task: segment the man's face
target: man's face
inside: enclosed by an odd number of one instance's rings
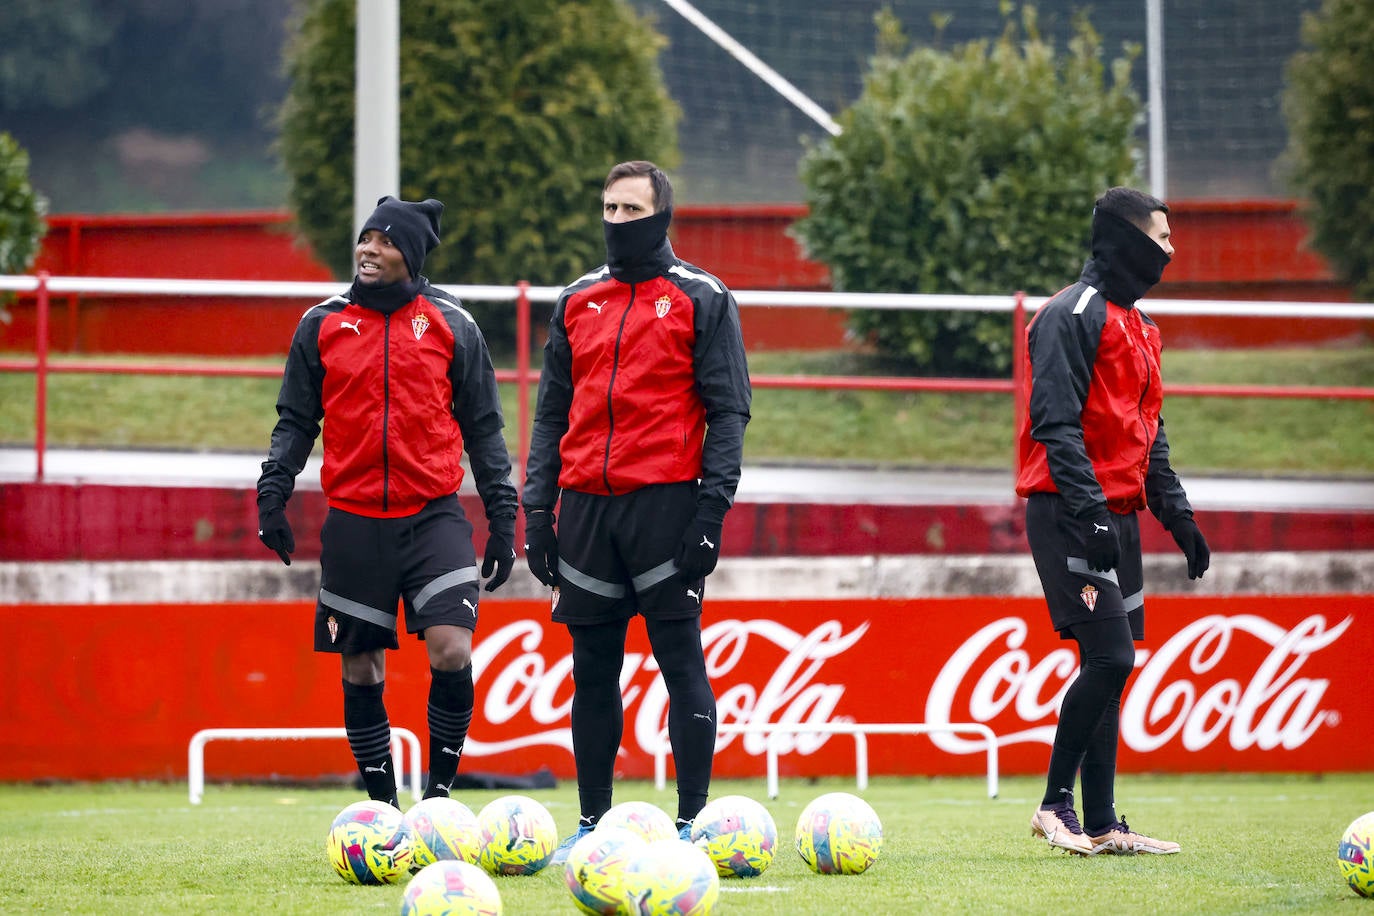
[[[383,286],[411,279],[402,253],[385,233],[374,229],[368,229],[361,236],[355,248],[355,262],[357,277],[362,284],[370,286]]]
[[[606,188],[603,194],[603,216],[606,221],[613,223],[623,223],[647,217],[654,213],[654,199],[652,183],[647,174],[619,179]]]
[[[1172,257],[1174,253],[1174,248],[1171,242],[1171,232],[1166,214],[1162,211],[1156,210],[1151,212],[1151,219],[1149,225],[1146,229],[1146,233],[1163,249],[1168,256]]]

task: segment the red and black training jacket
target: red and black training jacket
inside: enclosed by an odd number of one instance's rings
[[[298,323],[287,359],[277,405],[278,419],[258,487],[259,495],[277,495],[285,503],[323,425],[322,487],[331,507],[369,517],[403,517],[417,513],[429,500],[458,492],[464,473],[460,460],[465,447],[488,519],[516,514],[517,493],[510,479],[510,460],[502,432],[504,424],[494,372],[483,336],[471,315],[451,296],[422,280],[414,297],[390,313],[366,307],[347,296],[333,297],[309,309]]]
[[[1029,413],[1020,419],[1018,432],[1019,468],[1015,491],[1022,497],[1044,492],[1060,494],[1076,517],[1088,518],[1106,508],[1124,515],[1148,506],[1167,527],[1178,516],[1192,513],[1182,486],[1169,461],[1169,447],[1161,415],[1163,389],[1160,362],[1162,343],[1157,325],[1136,307],[1117,305],[1101,292],[1097,269],[1091,260],[1079,281],[1057,294],[1038,310],[1028,327],[1024,393]]]
[[[556,304],[546,345],[524,493],[526,509],[554,508],[560,489],[617,496],[648,485],[700,480],[698,505],[713,505],[722,512],[732,504],[740,474],[744,430],[749,418],[751,390],[737,307],[731,292],[717,278],[675,257],[665,240],[656,254],[657,270],[637,283],[618,279],[604,266],[567,286]]]

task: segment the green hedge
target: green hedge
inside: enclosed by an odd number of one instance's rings
[[[809,256],[830,266],[835,289],[850,291],[982,294],[1050,294],[1075,279],[1088,249],[1091,204],[1106,187],[1131,183],[1137,173],[1132,143],[1141,108],[1128,83],[1135,47],[1105,67],[1100,39],[1082,15],[1063,54],[1037,32],[1034,8],[1026,7],[1018,24],[1010,20],[999,39],[974,41],[947,51],[923,46],[904,54],[908,42],[891,13],[878,14],[878,48],[859,100],[838,118],[844,133],[809,150],[800,167],[810,213],[793,228]],[[995,375],[1009,371],[1012,336],[1008,316],[1000,313],[866,311],[852,312],[851,330],[886,353],[912,363],[915,370],[934,374]]]
[[[1285,164],[1294,187],[1307,199],[1306,217],[1311,229],[1311,244],[1324,254],[1362,301],[1374,300],[1374,20],[1368,0],[1327,0],[1317,13],[1304,14],[1304,48],[1289,61],[1284,109],[1290,132]]]
[[[542,285],[561,285],[604,260],[599,196],[606,173],[619,160],[647,158],[668,169],[677,164],[676,108],[663,86],[656,58],[663,40],[621,0],[432,0],[400,5],[401,196],[407,199],[439,198],[445,205],[441,246],[426,260],[425,273],[437,283],[508,283],[523,279]],[[282,111],[281,151],[290,182],[290,201],[305,237],[341,279],[352,275],[355,0],[309,0],[286,53],[291,86]],[[509,306],[482,323],[489,336],[500,337],[509,317]]]
[[[23,274],[29,270],[38,254],[41,241],[47,230],[45,219],[47,208],[45,199],[35,191],[30,182],[28,154],[9,133],[0,132],[0,274]]]

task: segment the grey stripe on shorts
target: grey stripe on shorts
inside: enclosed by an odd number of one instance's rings
[[[428,602],[437,595],[444,591],[469,582],[478,581],[478,568],[473,566],[454,570],[430,581],[416,596],[413,601],[413,606],[416,613],[420,613]]]
[[[612,583],[597,579],[575,568],[560,558],[558,568],[560,578],[565,580],[583,590],[607,598],[619,598],[625,596],[625,587],[620,584]]]
[[[632,578],[632,585],[637,593],[641,593],[665,580],[675,574],[678,569],[675,561],[671,559]]]
[[[396,616],[335,594],[322,588],[320,592],[320,602],[327,607],[344,614],[370,623],[390,629],[395,629]]]
[[[1090,569],[1085,559],[1071,556],[1067,558],[1067,568],[1071,572],[1107,581],[1120,588],[1116,570],[1099,571]]]

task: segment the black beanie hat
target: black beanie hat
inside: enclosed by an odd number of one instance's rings
[[[418,203],[405,201],[389,196],[379,198],[377,207],[362,226],[360,234],[370,229],[385,233],[401,252],[412,279],[419,278],[426,255],[439,244],[440,219],[445,205],[433,198]]]

